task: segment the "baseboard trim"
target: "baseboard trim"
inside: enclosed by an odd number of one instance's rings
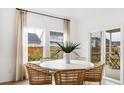
[[[0,85],[11,85],[11,83],[15,83],[23,80],[17,80],[19,81],[12,80],[14,81],[9,81],[0,83]],[[26,80],[28,79],[23,79]]]
[[[5,84],[14,82],[16,81],[6,81],[8,82],[4,82],[0,83],[0,85],[5,85]]]

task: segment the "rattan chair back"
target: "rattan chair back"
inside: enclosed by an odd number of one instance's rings
[[[101,83],[102,77],[104,64],[100,63],[97,64],[96,63],[94,68],[87,69],[85,73],[85,81],[98,82],[99,82],[100,85]]]
[[[37,65],[32,63],[27,63],[26,65],[28,73],[29,81],[30,84],[35,85],[39,85],[48,84],[52,84],[52,76],[49,72],[49,70],[44,69]]]
[[[55,84],[58,85],[79,85],[83,84],[84,79],[85,71],[84,69],[76,69],[72,70],[62,70],[58,71],[54,74],[55,80]]]

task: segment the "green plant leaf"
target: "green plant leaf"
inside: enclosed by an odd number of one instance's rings
[[[62,51],[66,53],[70,53],[75,50],[77,49],[81,49],[78,47],[80,44],[81,43],[77,43],[67,42],[66,45],[58,43],[56,43],[59,47],[59,49],[57,53],[60,53],[58,52]]]

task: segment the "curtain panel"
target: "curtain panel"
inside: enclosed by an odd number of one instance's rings
[[[64,44],[65,44],[70,41],[70,20],[64,20]]]
[[[20,10],[16,10],[16,41],[17,39],[16,44],[16,49],[17,47],[16,54],[16,81],[23,80],[25,77],[25,71],[23,61],[23,41],[22,34],[26,26],[27,18],[27,12],[25,11]]]

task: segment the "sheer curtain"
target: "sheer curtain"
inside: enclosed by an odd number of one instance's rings
[[[27,12],[25,11],[20,10],[16,10],[16,38],[17,42],[16,40],[17,47],[16,56],[16,81],[23,80],[25,77],[25,72],[23,62],[23,41],[22,34],[24,30],[25,26],[26,28],[27,16]]]
[[[70,20],[64,20],[64,43],[67,44],[65,43],[70,41]]]

